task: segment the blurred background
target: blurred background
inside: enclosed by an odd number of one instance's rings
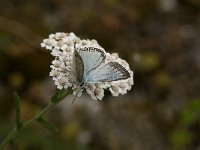
[[[107,93],[102,103],[92,100],[86,95],[77,100],[73,105],[71,104],[72,96],[67,97],[60,105],[49,113],[48,119],[60,129],[57,133],[53,133],[36,124],[24,130],[16,142],[8,146],[5,150],[122,150],[200,150],[200,27],[200,0],[99,0],[33,0],[0,0],[0,140],[1,142],[11,129],[15,118],[15,108],[12,96],[13,91],[17,91],[21,97],[21,103],[22,119],[27,120],[44,108],[55,91],[55,85],[49,76],[50,64],[53,59],[47,50],[40,48],[40,44],[50,33],[61,32],[73,32],[82,39],[95,39],[109,52],[118,52],[120,57],[126,59],[134,73],[134,80],[135,84],[130,92],[124,96],[114,97]]]

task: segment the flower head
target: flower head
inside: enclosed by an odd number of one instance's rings
[[[120,94],[125,94],[130,90],[132,85],[134,84],[133,81],[133,71],[131,71],[128,63],[124,60],[120,58],[119,57],[117,53],[115,53],[111,54],[107,52],[100,46],[96,40],[92,40],[86,39],[88,40],[82,40],[73,33],[63,33],[59,32],[54,34],[50,34],[48,38],[43,40],[42,44],[41,42],[41,47],[45,47],[46,49],[51,50],[51,55],[52,55],[56,58],[52,61],[52,65],[50,66],[51,70],[49,75],[52,77],[58,89],[63,89],[72,88],[73,90],[73,94],[77,96],[81,96],[83,91],[85,91],[94,99],[102,100],[104,96],[104,90],[108,89],[112,94],[113,96],[117,96]],[[75,71],[74,72],[75,68],[74,56],[75,46],[76,48],[87,47],[94,47],[99,49],[104,52],[106,57],[105,59],[105,63],[112,62],[116,62],[120,64],[122,66],[129,72],[130,76],[130,78],[125,79],[116,81],[106,82],[88,83],[84,83],[84,86],[81,86],[80,83],[77,83],[77,79]],[[76,45],[74,45],[75,43],[76,41]]]

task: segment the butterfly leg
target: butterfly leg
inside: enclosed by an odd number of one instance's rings
[[[78,92],[72,101],[72,105],[73,104],[77,97],[80,91],[78,91]]]
[[[80,93],[84,86],[85,85],[84,82],[81,82],[80,81],[79,86],[77,93],[74,98],[72,102],[72,104],[73,104],[79,93]],[[79,84],[77,83],[76,83],[77,85]],[[75,83],[74,82],[74,84],[75,84]]]

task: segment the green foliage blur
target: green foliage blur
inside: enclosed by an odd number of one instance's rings
[[[23,120],[27,120],[44,108],[56,90],[53,82],[49,76],[50,64],[53,59],[49,51],[41,48],[39,43],[51,33],[60,32],[73,32],[81,38],[96,39],[109,53],[118,52],[119,56],[127,61],[134,72],[134,85],[131,91],[124,96],[114,97],[108,92],[101,103],[94,101],[85,94],[72,105],[73,96],[69,96],[47,115],[47,119],[58,128],[58,132],[51,132],[36,123],[23,131],[18,140],[11,143],[5,150],[132,150],[200,150],[200,4],[199,0],[100,0],[33,0],[0,0],[0,143],[11,129],[15,119],[15,102],[12,96],[13,92],[17,91],[21,97],[21,114]]]

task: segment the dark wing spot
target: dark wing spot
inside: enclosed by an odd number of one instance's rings
[[[116,72],[118,72],[118,71],[122,74],[122,78],[120,79],[126,79],[130,78],[130,74],[123,66],[116,62],[110,62],[108,63],[111,67],[112,66],[117,69]]]

